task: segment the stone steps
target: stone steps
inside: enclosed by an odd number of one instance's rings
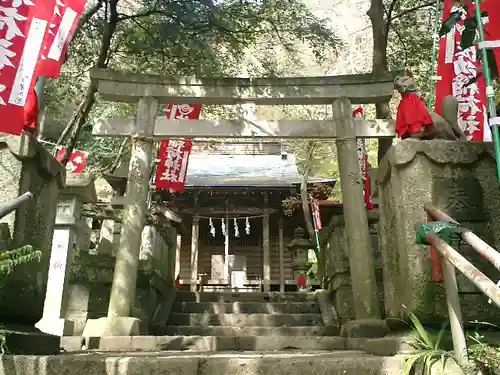
[[[240,293],[234,292],[177,292],[176,297],[176,302],[217,302],[221,303],[244,302],[312,302],[316,302],[316,297],[314,293],[310,293],[292,292],[288,293],[272,292],[267,293],[263,292],[244,292]]]
[[[184,351],[213,352],[228,351],[235,352],[258,351],[303,350],[341,350],[346,349],[346,339],[339,337],[298,337],[276,336],[271,337],[265,336],[129,336],[124,337],[111,337],[91,338],[86,341],[86,348],[92,350],[99,350],[111,352],[120,351],[124,352],[141,351]],[[82,339],[78,337],[64,337],[61,341],[62,348],[67,352],[79,352],[82,347]]]
[[[178,292],[167,323],[165,327],[157,327],[156,334],[180,337],[185,336],[199,336],[214,337],[231,338],[224,342],[230,342],[235,336],[242,340],[242,347],[249,347],[246,343],[250,343],[257,337],[285,337],[301,339],[307,337],[314,338],[324,336],[333,336],[336,332],[325,328],[315,293],[283,293],[275,292],[265,293],[261,292],[251,293],[219,292]],[[270,345],[276,350],[280,350],[280,345]],[[310,348],[316,344],[308,344]]]
[[[302,337],[307,336],[329,336],[335,334],[336,332],[331,331],[324,326],[295,326],[291,327],[287,326],[275,327],[253,326],[244,326],[240,327],[230,326],[180,326],[170,325],[159,329],[158,334],[173,336],[298,336]]]
[[[40,356],[3,356],[0,375],[22,374],[27,375],[56,375],[67,374],[80,375],[97,374],[129,375],[144,374],[167,375],[175,374],[180,375],[299,375],[399,375],[403,373],[404,357],[400,356],[388,357],[379,357],[356,351],[301,352],[292,350],[285,352],[272,352],[200,354],[185,352],[177,353],[173,352],[113,353],[94,353],[68,354],[44,357]]]
[[[195,313],[222,314],[233,314],[237,313],[242,314],[320,314],[319,305],[315,302],[229,302],[175,302],[172,307],[172,311],[176,313],[186,313],[190,312]]]
[[[216,314],[194,313],[172,313],[168,321],[168,325],[193,326],[258,326],[269,327],[292,326],[319,326],[323,325],[322,316],[319,314]]]

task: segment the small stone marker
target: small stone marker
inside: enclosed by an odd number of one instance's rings
[[[66,178],[66,188],[59,193],[57,212],[50,259],[46,294],[42,319],[34,326],[43,332],[60,336],[73,334],[73,322],[65,319],[65,315],[67,304],[70,266],[77,246],[77,238],[78,234],[88,235],[88,233],[81,233],[81,209],[82,203],[96,201],[96,194],[93,182],[88,174],[68,174]]]

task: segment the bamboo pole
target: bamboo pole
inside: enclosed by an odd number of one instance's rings
[[[471,246],[480,254],[491,263],[494,267],[500,271],[500,253],[493,248],[467,228],[460,227],[460,223],[455,220],[429,203],[424,205],[424,210],[435,220],[448,222],[459,226],[459,232],[463,240]]]
[[[459,298],[458,287],[456,277],[455,269],[452,263],[445,259],[443,263],[443,275],[446,294],[446,299],[451,330],[454,349],[455,358],[460,365],[466,365],[468,361],[468,356],[466,339],[463,327],[463,322]]]
[[[488,297],[492,300],[492,302],[500,308],[500,288],[478,269],[452,247],[442,240],[434,233],[430,233],[426,235],[426,240],[430,245],[434,246],[439,253],[475,285],[479,289]]]
[[[493,88],[487,55],[487,50],[484,44],[485,37],[484,36],[485,32],[484,31],[483,18],[481,12],[479,0],[474,0],[475,14],[477,24],[479,48],[481,54],[483,74],[486,86],[487,109],[489,116],[489,125],[491,125],[492,131],[497,170],[497,176],[500,183],[500,137],[498,120],[496,110],[496,99],[495,92]],[[483,125],[487,126],[488,124]]]

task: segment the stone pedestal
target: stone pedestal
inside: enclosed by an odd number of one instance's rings
[[[95,250],[100,254],[109,254],[115,256],[118,247],[120,242],[121,223],[116,221],[112,219],[103,220],[100,232],[99,242]]]
[[[331,220],[328,229],[329,232],[324,235],[325,250],[327,254],[325,264],[326,275],[331,278],[329,289],[341,323],[347,322],[355,318],[353,301],[351,277],[345,231],[345,221],[343,215],[334,215]],[[378,247],[378,243],[376,225],[373,218],[369,217],[368,221],[370,228],[370,232],[371,244],[375,261],[374,266],[378,290],[379,300],[383,301],[382,261]]]
[[[42,252],[41,261],[21,266],[16,271],[2,279],[2,286],[0,290],[0,315],[3,321],[31,325],[38,321],[42,315],[48,275],[50,254],[56,214],[57,202],[56,198],[64,184],[66,171],[60,163],[32,136],[26,133],[21,136],[0,136],[0,202],[7,202],[28,191],[32,192],[35,197],[14,212],[0,220],[9,224],[12,240],[9,244],[9,249],[17,248],[26,245],[32,245],[34,249]]]
[[[81,253],[72,268],[72,276],[71,287],[67,317],[75,322],[74,335],[97,336],[120,333],[120,329],[133,330],[129,333],[142,334],[148,334],[150,327],[154,325],[153,319],[160,305],[166,301],[170,301],[174,277],[176,241],[177,233],[165,216],[154,211],[155,222],[148,222],[143,231],[139,256],[140,260],[136,291],[131,316],[111,320],[106,318],[112,281],[115,258],[110,254],[95,254]],[[170,309],[162,306],[162,310],[168,313]]]
[[[50,258],[47,288],[42,319],[34,326],[43,332],[60,336],[73,334],[73,322],[65,319],[69,289],[69,274],[74,255],[78,243],[77,239],[78,235],[88,236],[89,233],[83,233],[78,229],[83,227],[84,221],[81,217],[81,204],[97,200],[94,185],[88,174],[69,174],[66,179],[66,187],[59,194],[55,227]]]
[[[446,318],[447,312],[442,282],[431,282],[431,259],[429,246],[415,245],[416,228],[428,219],[422,207],[425,203],[430,202],[472,230],[495,248],[500,247],[500,191],[497,180],[493,146],[489,144],[455,141],[426,141],[406,140],[398,143],[390,149],[380,166],[377,181],[380,203],[380,220],[379,239],[384,263],[385,307],[387,317],[405,318],[409,312],[413,312],[425,323],[434,323]],[[487,299],[458,272],[461,306],[465,321],[477,320],[499,323],[498,313],[487,303]],[[471,249],[461,245],[460,252],[494,281],[498,276],[498,272]]]
[[[331,278],[329,289],[332,299],[334,305],[338,315],[340,323],[344,323],[355,318],[353,303],[351,279],[349,267],[349,258],[348,260],[343,216],[333,216],[330,225],[331,232],[329,239],[326,243],[325,250],[327,255],[325,261],[325,271],[327,276]]]

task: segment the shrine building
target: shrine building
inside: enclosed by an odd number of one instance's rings
[[[281,205],[282,199],[300,193],[301,177],[298,172],[294,156],[283,152],[280,143],[245,143],[217,145],[217,150],[211,150],[210,145],[196,143],[190,156],[185,191],[181,193],[157,192],[155,199],[160,199],[174,212],[182,218],[183,231],[178,238],[175,269],[183,290],[287,291],[297,289],[297,280],[304,268],[304,259],[300,259],[285,246],[290,242],[297,227],[305,227],[302,209],[297,210],[291,217],[284,215]],[[322,183],[333,187],[335,180],[310,179],[309,184]]]

